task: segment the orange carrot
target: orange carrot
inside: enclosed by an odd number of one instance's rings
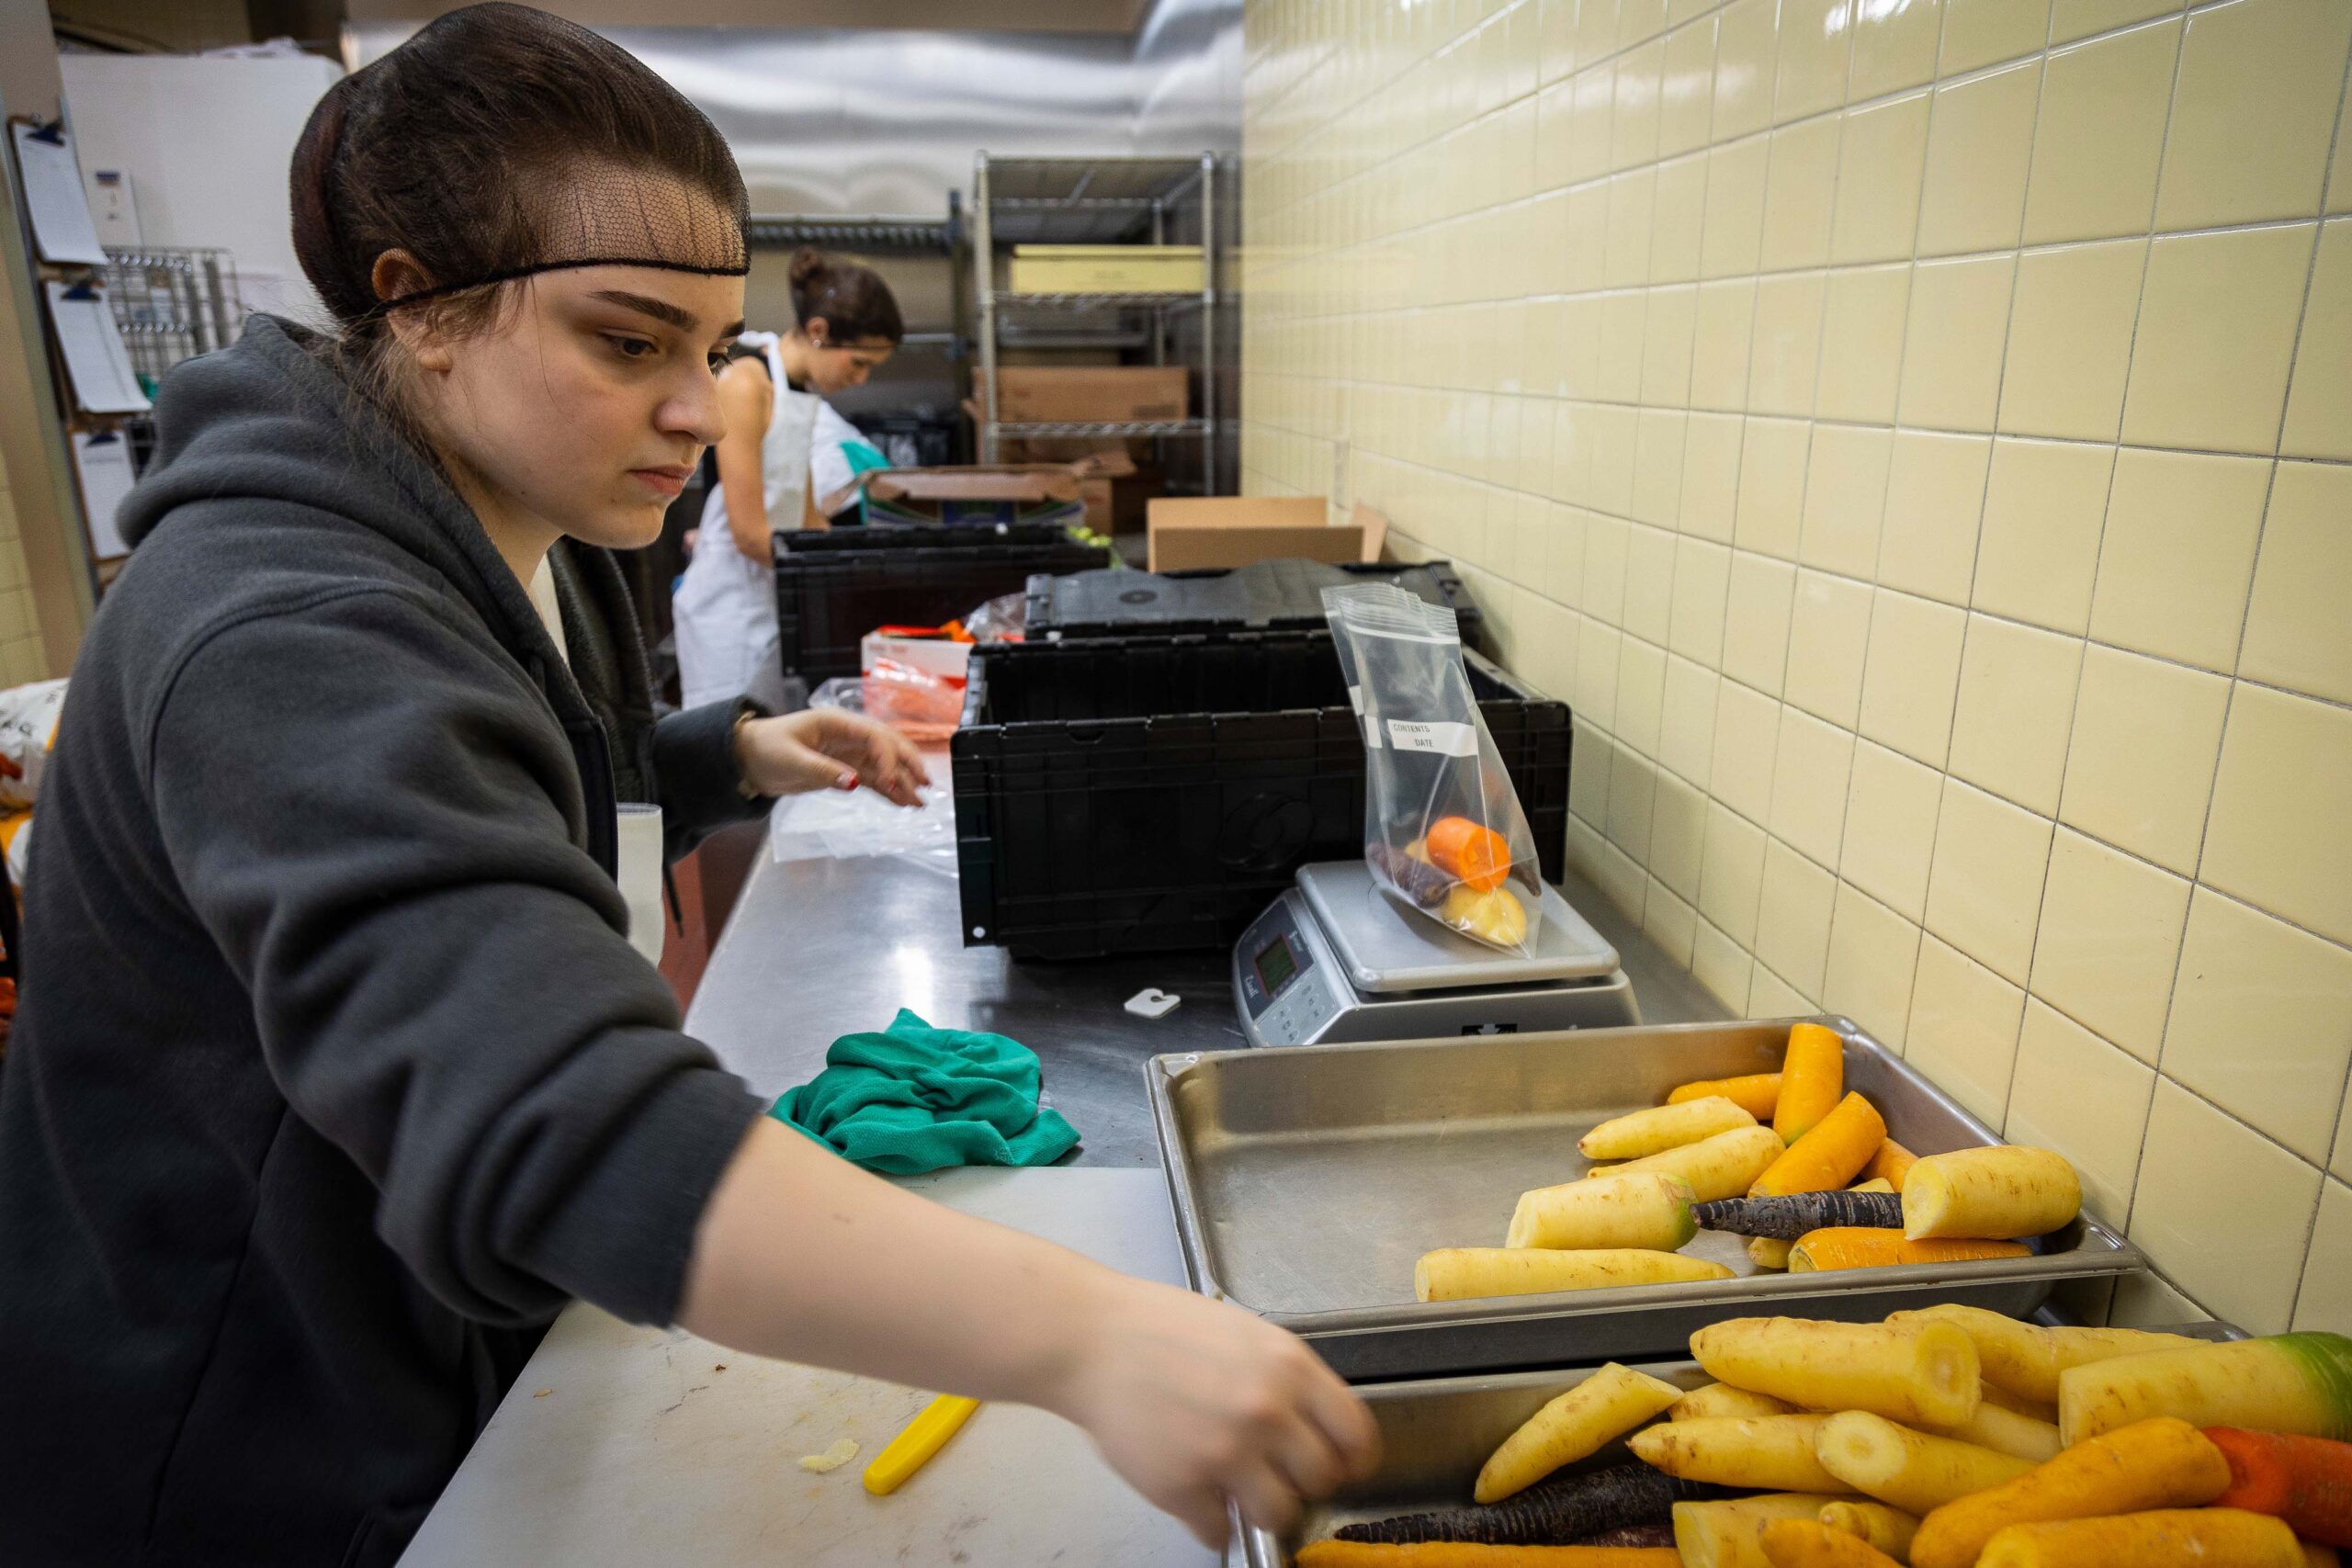
[[[1830,1227],[1810,1233],[1792,1247],[1788,1266],[1791,1272],[1821,1271],[1855,1268],[2025,1257],[2031,1250],[2022,1243],[1945,1238],[1906,1241],[1900,1230],[1866,1227]]]
[[[1856,1092],[1847,1094],[1836,1107],[1796,1140],[1753,1182],[1749,1196],[1773,1196],[1843,1188],[1869,1162],[1885,1137],[1884,1120],[1865,1097]]]
[[[1760,1122],[1769,1122],[1775,1113],[1783,1075],[1774,1072],[1686,1083],[1673,1089],[1668,1097],[1668,1104],[1718,1096],[1730,1099]]]
[[[1878,1152],[1863,1168],[1861,1175],[1865,1179],[1886,1179],[1894,1191],[1901,1192],[1910,1168],[1918,1156],[1891,1137],[1883,1140]]]
[[[2302,1538],[2334,1546],[2352,1546],[2352,1444],[2317,1438],[2218,1427],[2204,1428],[2204,1436],[2221,1449],[2230,1466],[2231,1485],[2215,1502],[2216,1506],[2245,1509],[2280,1517]]]
[[[1822,1025],[1804,1021],[1792,1026],[1784,1055],[1781,1089],[1775,1109],[1773,1125],[1785,1144],[1792,1144],[1836,1107],[1844,1094],[1842,1041],[1837,1032]]]
[[[1476,891],[1489,891],[1501,886],[1512,861],[1509,844],[1499,834],[1465,818],[1455,816],[1440,818],[1429,828],[1425,847],[1432,863]]]

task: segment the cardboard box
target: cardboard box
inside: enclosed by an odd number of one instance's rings
[[[1321,497],[1272,498],[1154,498],[1148,509],[1148,570],[1162,571],[1244,566],[1266,559],[1300,558],[1336,564],[1380,560],[1388,525],[1385,516],[1366,505],[1354,506],[1348,524],[1329,525],[1327,501]]]
[[[1140,245],[1016,244],[1009,271],[1009,288],[1015,293],[1099,293],[1157,292],[1196,295],[1204,290],[1205,272],[1201,246]]]
[[[1189,417],[1189,370],[1181,367],[1002,367],[998,370],[997,418],[1003,423],[1126,422],[1175,422]]]

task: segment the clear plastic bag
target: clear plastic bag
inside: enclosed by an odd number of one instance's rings
[[[1408,908],[1493,948],[1520,954],[1532,953],[1537,939],[1542,887],[1538,858],[1531,829],[1470,689],[1453,613],[1388,583],[1371,583],[1328,589],[1321,593],[1351,702],[1363,725],[1367,784],[1365,858],[1376,880]]]
[[[917,743],[946,741],[959,727],[967,682],[962,678],[941,675],[888,659],[879,659],[864,675],[826,680],[809,697],[808,705],[862,713],[889,726]]]

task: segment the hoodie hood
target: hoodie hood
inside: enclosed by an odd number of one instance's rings
[[[298,504],[376,536],[385,544],[431,568],[526,665],[537,660],[543,675],[562,662],[523,586],[495,550],[478,519],[431,462],[397,431],[384,412],[317,351],[318,334],[275,316],[256,314],[233,347],[184,362],[166,374],[155,404],[156,448],[145,472],[117,514],[122,536],[136,549],[177,513],[202,503],[247,501]],[[200,516],[182,525],[203,526]]]

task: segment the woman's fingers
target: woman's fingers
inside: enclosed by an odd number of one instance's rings
[[[1250,1464],[1239,1473],[1226,1478],[1225,1484],[1250,1525],[1280,1534],[1296,1523],[1303,1510],[1299,1494],[1288,1477],[1262,1459]]]
[[[1318,1364],[1304,1402],[1307,1416],[1330,1445],[1342,1472],[1341,1480],[1364,1480],[1374,1472],[1381,1459],[1382,1442],[1379,1427],[1365,1403],[1328,1368]]]
[[[1227,1546],[1230,1534],[1230,1519],[1226,1494],[1213,1486],[1190,1490],[1173,1495],[1151,1498],[1153,1504],[1178,1519],[1204,1547],[1220,1551]]]

